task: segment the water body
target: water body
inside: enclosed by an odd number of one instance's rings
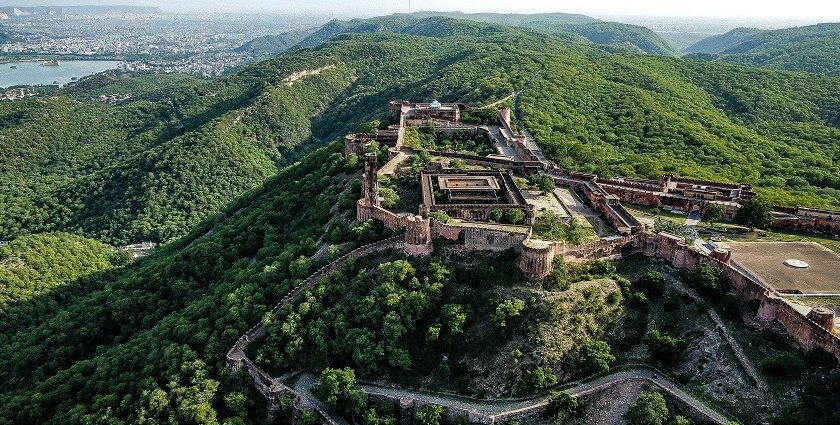
[[[117,68],[121,61],[112,61],[96,60],[94,61],[62,61],[60,66],[42,66],[40,61],[11,62],[0,64],[0,88],[4,88],[19,85],[39,85],[52,84],[56,81],[65,84],[73,81],[74,77],[78,79],[93,74]]]

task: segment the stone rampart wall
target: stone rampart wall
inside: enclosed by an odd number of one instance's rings
[[[613,257],[636,247],[637,240],[643,236],[641,234],[628,236],[613,240],[591,242],[583,244],[571,246],[563,246],[562,252],[555,251],[555,255],[562,255],[565,261],[570,262],[582,262],[595,259]],[[562,245],[554,245],[559,248]]]
[[[388,229],[395,231],[400,231],[406,228],[407,222],[406,217],[395,214],[383,208],[369,206],[364,198],[357,201],[357,221],[365,221],[371,219],[381,222]]]
[[[766,321],[779,320],[793,340],[806,349],[820,348],[832,354],[840,361],[840,339],[834,334],[816,323],[798,311],[791,305],[782,299],[774,289],[757,279],[742,272],[732,265],[721,262],[678,242],[670,236],[660,235],[642,237],[640,248],[646,255],[655,256],[669,261],[677,268],[692,270],[703,264],[718,268],[731,287],[744,300],[759,300],[761,304],[758,314],[759,318]]]
[[[279,396],[288,392],[297,395],[294,391],[278,381],[274,380],[263,370],[247,357],[246,351],[249,344],[263,337],[266,333],[264,322],[262,320],[240,337],[226,355],[226,365],[229,371],[234,373],[244,369],[251,378],[253,386],[267,399],[270,413],[276,409]],[[348,261],[358,259],[374,253],[403,248],[404,244],[403,236],[397,236],[361,247],[346,254],[318,270],[307,278],[297,287],[288,293],[271,311],[271,316],[276,316],[284,306],[290,303],[304,292],[312,288],[325,276],[339,269]],[[332,423],[327,414],[316,409],[316,413],[327,423]]]

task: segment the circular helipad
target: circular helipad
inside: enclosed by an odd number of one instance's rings
[[[805,269],[810,267],[810,265],[806,262],[801,260],[793,259],[788,259],[784,261],[784,264],[789,267],[801,269]]]

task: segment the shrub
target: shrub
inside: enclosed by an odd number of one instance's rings
[[[647,334],[645,341],[651,354],[651,358],[663,364],[671,365],[677,362],[681,357],[686,348],[686,343],[682,340],[659,330],[653,330]]]
[[[609,370],[609,364],[615,360],[614,356],[610,354],[611,347],[605,341],[591,340],[587,340],[583,342],[579,356],[577,360],[577,367],[580,372],[593,374],[604,373]]]
[[[563,391],[552,391],[546,408],[545,417],[559,419],[571,416],[576,416],[579,412],[581,405],[578,399],[567,392]]]
[[[442,414],[444,409],[440,406],[436,405],[425,405],[417,409],[415,416],[418,425],[439,425]]]
[[[663,293],[665,285],[665,279],[661,273],[653,271],[651,271],[642,276],[637,282],[637,288],[651,298],[658,298]]]
[[[635,403],[630,408],[627,412],[624,417],[628,424],[639,425],[660,425],[664,424],[668,417],[669,413],[664,397],[658,392],[643,392]]]

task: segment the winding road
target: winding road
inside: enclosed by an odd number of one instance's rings
[[[466,411],[483,418],[485,423],[499,422],[515,417],[526,416],[540,412],[548,403],[549,396],[545,395],[521,399],[502,399],[486,400],[430,391],[407,389],[362,382],[356,386],[368,395],[378,395],[411,400],[423,404],[434,404]],[[620,383],[631,382],[647,382],[655,385],[683,403],[711,423],[724,424],[730,421],[727,417],[707,406],[704,402],[685,391],[681,386],[653,368],[641,366],[636,366],[625,370],[621,370],[601,377],[569,383],[559,388],[575,396],[586,396]],[[301,397],[303,406],[316,408],[331,416],[332,420],[341,425],[349,425],[346,421],[334,413],[313,394],[313,389],[319,385],[319,375],[303,372],[285,382]]]

